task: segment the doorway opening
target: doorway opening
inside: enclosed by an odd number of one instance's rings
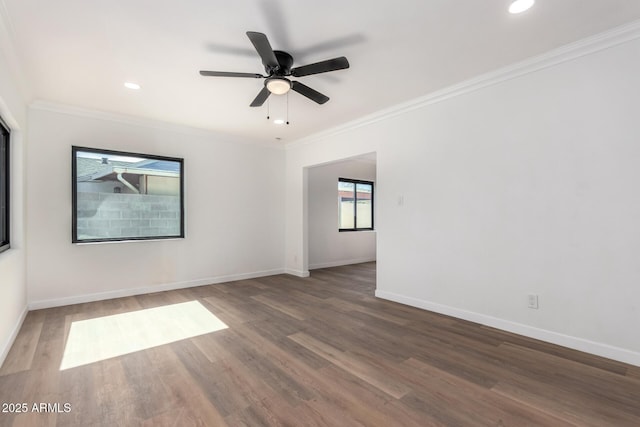
[[[313,277],[313,270],[357,264],[362,264],[365,271],[375,267],[377,249],[376,228],[376,180],[377,176],[376,153],[374,152],[308,167],[305,172],[306,180],[305,193],[307,236],[306,250],[308,259],[308,269]],[[352,215],[354,226],[347,230],[346,225]],[[371,225],[366,227],[357,227],[358,220],[360,224]],[[353,189],[348,185],[351,180]]]

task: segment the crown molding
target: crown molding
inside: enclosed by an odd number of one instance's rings
[[[210,130],[171,123],[159,120],[91,109],[42,100],[36,100],[29,105],[29,110],[36,110],[45,111],[74,116],[78,117],[82,117],[149,129],[179,133],[188,136],[195,136],[207,138],[214,138],[220,142],[224,143],[249,145],[267,149],[277,150],[279,151],[285,148],[280,145],[274,146],[257,140],[253,140]]]
[[[560,47],[547,52],[501,68],[431,93],[379,111],[336,127],[295,140],[285,145],[286,150],[294,149],[306,145],[390,118],[494,85],[586,56],[640,38],[640,19],[601,33]]]

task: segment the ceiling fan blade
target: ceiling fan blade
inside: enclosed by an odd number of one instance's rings
[[[259,93],[250,105],[252,107],[261,107],[270,95],[272,93],[267,89],[266,85]]]
[[[336,58],[315,63],[295,68],[291,70],[291,75],[296,77],[300,77],[310,75],[323,73],[337,70],[349,68],[349,62],[345,56]]]
[[[229,77],[233,77],[254,78],[263,78],[264,76],[260,74],[250,73],[227,72],[211,71],[200,71],[200,75],[205,76]]]
[[[329,101],[329,97],[328,97],[301,83],[293,80],[291,89],[310,99],[319,104],[323,104]]]
[[[279,68],[279,63],[273,50],[265,34],[257,32],[249,31],[246,33],[262,60],[263,66],[270,68]]]

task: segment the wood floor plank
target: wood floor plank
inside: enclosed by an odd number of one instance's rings
[[[101,425],[102,419],[99,403],[95,397],[94,392],[96,389],[92,366],[83,366],[61,372],[60,377],[60,395],[62,400],[66,403],[73,404],[69,413],[59,413],[57,417],[57,425]]]
[[[264,348],[264,342],[267,340],[288,355],[293,356],[294,360],[302,361],[306,365],[315,369],[319,369],[330,363],[325,359],[313,352],[287,338],[293,332],[290,327],[284,330],[269,322],[251,322],[245,324],[247,330],[251,331],[265,341],[260,341],[260,348]]]
[[[222,417],[232,414],[238,410],[242,410],[250,405],[243,393],[239,393],[234,390],[232,379],[236,374],[224,360],[213,363],[208,363],[193,347],[188,345],[188,341],[181,343],[173,343],[172,347],[187,370],[193,380],[204,393],[207,398],[215,407]]]
[[[245,364],[247,372],[259,377],[271,388],[275,391],[292,406],[296,406],[301,401],[308,400],[314,397],[314,393],[294,378],[290,376],[280,368],[269,358],[262,354],[261,350],[253,349],[243,349],[239,351],[234,349],[234,354]]]
[[[257,313],[243,308],[248,306],[244,303],[240,304],[231,304],[222,297],[218,295],[204,298],[201,302],[215,315],[221,319],[226,325],[231,326],[252,321],[264,320],[264,317],[262,313]]]
[[[354,357],[324,343],[302,332],[288,336],[294,341],[326,359],[335,365],[354,375],[397,399],[401,398],[411,390],[400,382],[388,376]]]
[[[130,387],[136,398],[133,402],[135,406],[136,414],[142,419],[146,419],[151,418],[161,413],[174,402],[170,393],[162,382],[156,381],[157,372],[151,363],[149,352],[144,351],[129,354],[122,356],[121,361]]]
[[[27,316],[17,337],[0,370],[0,376],[19,372],[30,369],[32,365],[33,359],[40,336],[43,324],[43,320],[35,320],[33,316]]]
[[[605,426],[628,427],[637,426],[637,419],[616,411],[604,413],[600,409],[587,405],[582,404],[579,399],[572,398],[563,391],[558,392],[549,389],[544,383],[536,384],[532,381],[521,382],[515,380],[500,382],[492,388],[493,392],[531,407],[539,411],[544,412],[577,426],[601,427]],[[545,392],[541,393],[542,388]]]
[[[630,366],[629,366],[626,371],[626,376],[631,378],[635,378],[640,380],[640,367]]]
[[[24,376],[25,382],[21,396],[13,398],[18,402],[25,402],[32,408],[34,404],[59,402],[64,400],[61,389],[61,375],[59,369],[63,351],[63,332],[64,318],[51,318],[47,317],[42,328],[39,340],[33,358],[32,368],[28,371],[32,375]],[[55,426],[57,422],[57,412],[44,412],[30,410],[29,412],[15,415],[13,426]],[[0,376],[0,384],[4,383]]]
[[[640,416],[640,396],[634,394],[640,389],[640,381],[630,378],[614,374],[608,371],[580,364],[572,360],[565,359],[552,354],[548,354],[516,345],[506,343],[500,347],[500,351],[505,352],[508,358],[517,358],[526,364],[535,366],[540,374],[545,376],[549,382],[554,377],[558,379],[565,379],[563,388],[573,394],[585,393],[584,399],[593,399],[595,404],[603,400],[610,400],[609,404],[622,410]],[[591,384],[598,384],[598,387],[590,387]]]
[[[259,347],[289,375],[303,383],[308,389],[313,389],[320,398],[315,398],[308,400],[302,404],[302,411],[306,420],[310,417],[314,420],[319,420],[321,425],[392,425],[394,421],[404,426],[420,425],[424,426],[427,419],[409,414],[400,408],[390,409],[391,403],[389,396],[376,388],[363,381],[359,383],[356,377],[349,378],[341,369],[328,366],[324,369],[317,369],[305,364],[305,358],[295,357],[301,353],[284,350],[282,346],[272,342],[250,327],[243,327],[238,333],[247,338],[253,346]],[[310,420],[304,424],[317,425]],[[379,404],[372,405],[375,401]]]
[[[91,365],[92,373],[91,377],[87,376],[84,382],[92,382],[95,388],[92,394],[87,395],[94,400],[99,409],[97,414],[85,414],[85,418],[97,415],[100,421],[100,425],[115,425],[120,424],[135,425],[142,421],[135,412],[135,402],[137,397],[128,377],[121,358],[113,358]],[[84,402],[71,401],[73,405]],[[73,412],[78,412],[74,407]]]
[[[307,426],[311,427],[358,426],[410,427],[425,426],[591,426],[640,427],[640,368],[469,322],[375,298],[375,262],[313,271],[309,278],[280,275],[87,303],[30,312],[0,373],[0,402],[71,403],[72,412],[0,414],[0,426]],[[158,308],[196,301],[228,326],[207,328],[192,334],[183,329],[165,345],[149,342],[124,355],[111,354],[77,367],[59,370],[73,322],[127,313],[144,316],[152,308]],[[151,317],[136,322],[136,342],[156,333]],[[106,330],[87,329],[82,340],[104,346],[108,339]],[[195,323],[187,314],[177,314],[171,325]]]
[[[328,316],[338,320],[328,327],[326,322],[314,316],[306,325],[304,331],[313,336],[340,350],[375,348],[379,357],[400,362],[407,358],[408,347],[400,334],[387,334],[380,331],[378,327],[378,320],[373,319],[361,313],[357,312],[344,317],[343,313],[329,313]],[[346,319],[353,318],[351,322]],[[388,322],[385,326],[389,326]]]
[[[404,363],[413,369],[415,375],[419,374],[424,376],[426,382],[432,383],[439,396],[446,396],[449,400],[461,402],[457,406],[460,412],[466,412],[469,417],[481,420],[483,425],[496,425],[501,422],[507,425],[570,426],[570,423],[552,414],[547,413],[528,406],[524,406],[505,395],[499,395],[490,390],[452,374],[415,359],[411,358]]]
[[[406,319],[379,311],[359,304],[355,304],[347,301],[344,301],[334,297],[325,300],[335,308],[347,311],[347,312],[352,311],[363,313],[368,315],[374,317],[393,323],[400,325],[405,325],[410,322]]]
[[[248,424],[249,425],[294,425],[292,415],[294,407],[290,405],[286,398],[275,391],[272,381],[259,375],[250,374],[257,368],[252,357],[236,353],[234,346],[239,344],[229,345],[229,341],[219,336],[214,340],[218,359],[215,364],[218,374],[208,381],[214,384],[203,386],[208,388],[212,385],[217,388],[216,398],[210,400],[217,402],[217,407],[221,408],[221,413],[225,415],[226,422],[231,426]],[[191,369],[197,369],[198,373],[191,375],[197,375],[200,380],[206,380],[205,376],[201,375],[201,369],[195,363]],[[243,338],[238,336],[227,337],[237,342]]]
[[[189,415],[188,422],[198,426],[207,425],[212,425],[224,427],[227,425],[221,413],[209,399],[177,355],[171,345],[148,349],[149,358],[158,373],[157,380],[163,384],[170,393],[176,404],[175,408],[168,405],[166,410],[157,416],[170,420],[172,416],[184,408]],[[151,419],[143,421],[152,426]],[[181,417],[175,425],[181,426]],[[137,425],[131,423],[125,425]]]
[[[289,425],[376,425],[371,423],[363,424],[357,422],[358,416],[354,411],[350,412],[343,408],[347,402],[353,400],[358,393],[351,393],[341,390],[334,381],[335,376],[323,369],[319,370],[310,367],[304,363],[304,359],[292,358],[290,354],[253,331],[247,328],[241,332],[258,345],[274,360],[277,361],[279,367],[292,377],[297,379],[303,383],[305,387],[313,390],[318,396],[305,401],[295,409],[297,421]],[[359,404],[359,411],[368,414],[366,419],[374,419],[370,405]],[[387,401],[383,398],[378,398],[382,403]],[[344,376],[344,372],[337,374]],[[341,409],[336,406],[338,402]]]
[[[24,389],[29,376],[33,375],[28,371],[23,371],[16,373],[7,375],[0,377],[0,403],[8,403],[6,404],[17,403],[22,403],[21,399],[19,402],[16,399],[25,395]],[[0,413],[0,426],[11,426],[17,413],[9,410],[9,411]]]
[[[342,369],[336,366],[331,365],[322,369],[320,374],[330,385],[324,389],[327,394],[323,400],[310,402],[321,414],[332,412],[337,421],[327,425],[347,425],[356,424],[368,426],[417,426],[434,426],[441,425],[437,420],[425,414],[414,411],[400,404],[401,401],[391,397],[386,393],[355,376],[345,375]]]
[[[303,313],[300,309],[295,308],[290,305],[277,301],[277,300],[264,295],[258,295],[250,297],[254,300],[262,303],[281,312],[298,320],[305,320],[305,317]]]
[[[538,350],[545,353],[550,354],[585,365],[612,372],[612,373],[624,375],[627,371],[629,365],[609,359],[571,349],[554,344],[519,335],[482,325],[478,329],[483,334],[499,337],[502,342],[509,343]]]
[[[472,350],[465,348],[457,349],[456,346],[449,343],[449,339],[443,340],[409,337],[414,349],[408,353],[413,355],[412,357],[448,372],[454,372],[460,377],[477,384],[488,388],[492,387],[508,370],[503,363],[497,363],[492,359],[486,357],[476,349]]]
[[[205,335],[194,337],[190,339],[191,343],[204,355],[210,363],[214,363],[220,360],[222,356],[220,352],[219,345],[216,345],[216,341],[207,335]]]

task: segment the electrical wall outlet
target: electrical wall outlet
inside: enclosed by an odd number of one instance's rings
[[[528,297],[528,308],[534,309],[538,309],[539,308],[538,301],[538,295],[534,294],[529,294]]]

